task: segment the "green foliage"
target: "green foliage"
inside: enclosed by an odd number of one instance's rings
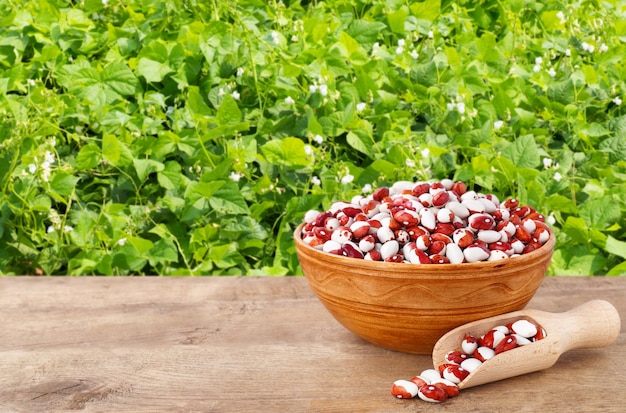
[[[463,1],[431,0],[404,2],[395,0],[263,1],[81,1],[40,0],[2,2],[0,15],[0,274],[299,274],[291,233],[308,209],[326,209],[334,199],[348,199],[364,190],[398,180],[455,178],[503,198],[513,196],[543,212],[553,224],[558,239],[550,274],[625,274],[626,148],[626,63],[626,23],[622,1]]]

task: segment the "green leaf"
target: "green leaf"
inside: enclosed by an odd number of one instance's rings
[[[571,199],[559,194],[551,194],[545,201],[547,208],[552,211],[558,211],[564,213],[575,213],[579,211],[576,205]]]
[[[566,105],[571,103],[575,101],[575,90],[573,81],[571,80],[567,80],[559,82],[553,82],[548,86],[547,93],[549,99],[556,102]]]
[[[62,172],[55,173],[50,181],[50,186],[53,191],[57,194],[63,197],[69,197],[73,192],[80,178],[70,174]]]
[[[555,10],[546,11],[541,14],[541,19],[546,28],[550,30],[557,30],[563,28],[563,24],[558,16],[559,11]]]
[[[82,171],[92,169],[96,167],[99,163],[101,158],[101,152],[100,148],[97,144],[93,143],[89,143],[81,148],[76,158],[76,165],[78,169]]]
[[[244,214],[248,215],[250,212],[243,196],[238,186],[235,182],[227,182],[216,191],[209,199],[209,204],[213,207],[216,212],[223,214]]]
[[[230,95],[225,95],[218,109],[217,114],[217,120],[219,125],[221,126],[238,124],[242,119],[242,114],[234,98]]]
[[[621,263],[615,266],[608,271],[607,271],[606,275],[611,276],[617,276],[626,275],[626,262],[621,262]]]
[[[434,20],[439,16],[441,7],[441,0],[427,0],[420,2],[411,2],[410,8],[412,12],[417,18],[430,21]]]
[[[138,177],[140,181],[145,181],[149,174],[155,172],[159,172],[164,170],[164,166],[161,162],[151,159],[133,159],[133,164]]]
[[[200,93],[200,89],[196,86],[190,86],[188,89],[186,104],[189,109],[194,113],[206,116],[211,115],[211,110]]]
[[[159,264],[174,262],[178,261],[178,251],[173,241],[169,239],[162,238],[155,243],[149,251],[149,259],[150,265],[155,266]]]
[[[139,82],[131,70],[122,62],[113,62],[104,68],[101,74],[101,81],[105,84],[113,91],[122,96],[129,96],[134,94],[138,90]]]
[[[162,188],[169,190],[178,189],[184,180],[184,178],[181,171],[181,167],[179,163],[174,161],[168,161],[165,165],[163,170],[157,173],[157,180]]]
[[[147,261],[143,253],[139,253],[135,247],[130,243],[128,242],[114,253],[112,264],[113,267],[123,272],[132,271],[138,272],[146,265]]]
[[[364,154],[373,159],[372,147],[374,142],[372,137],[366,130],[362,129],[356,129],[347,133],[347,142],[351,147]]]
[[[587,225],[583,219],[577,217],[569,216],[563,226],[561,231],[568,235],[573,240],[577,243],[586,243],[589,237]]]
[[[375,22],[359,19],[353,21],[346,32],[357,42],[362,45],[367,45],[372,44],[377,41],[381,31],[388,27],[383,22]]]
[[[52,207],[52,203],[50,198],[46,195],[40,194],[33,199],[30,204],[30,208],[34,211],[45,212],[49,212]]]
[[[104,160],[115,166],[124,166],[130,164],[133,159],[133,155],[126,145],[122,142],[113,134],[103,134],[102,141],[102,155]]]
[[[210,182],[195,182],[189,186],[189,189],[207,199],[211,199],[211,198],[220,188],[226,184],[226,181],[214,181]]]
[[[416,65],[411,69],[410,76],[411,80],[416,83],[429,87],[435,85],[437,82],[437,69],[436,65],[434,61],[430,61],[430,62],[422,64]]]
[[[244,261],[243,258],[239,252],[237,243],[232,242],[228,244],[215,244],[210,246],[209,251],[209,258],[218,268],[223,269],[229,268],[235,266]]]
[[[406,30],[405,25],[407,19],[410,13],[406,6],[403,6],[398,9],[392,12],[387,15],[387,21],[392,32],[400,34],[404,34]]]
[[[162,81],[168,74],[173,72],[174,70],[170,67],[168,63],[164,63],[150,59],[146,58],[139,58],[137,66],[137,72],[146,79],[147,82],[153,83],[157,83]]]
[[[360,44],[356,41],[349,35],[346,33],[342,31],[339,35],[339,41],[340,43],[344,48],[347,53],[347,57],[348,57],[358,50],[360,46]]]
[[[607,198],[596,199],[585,202],[580,208],[580,215],[590,229],[604,230],[612,224],[621,218],[621,210],[618,204],[611,197],[605,197]]]
[[[139,254],[143,255],[147,253],[154,245],[152,241],[139,237],[127,237],[127,241]]]
[[[540,165],[540,158],[536,143],[532,135],[525,135],[520,137],[519,137],[502,151],[502,154],[512,162],[519,168],[534,168]]]
[[[287,137],[283,139],[272,139],[261,147],[261,151],[266,158],[268,162],[279,165],[282,165],[290,167],[303,167],[309,165],[313,160],[305,153],[305,144],[301,139],[293,137]]]
[[[621,115],[623,116],[618,116],[610,119],[608,122],[608,128],[613,131],[617,134],[621,135],[623,140],[623,136],[626,135],[626,115]]]
[[[614,163],[620,161],[626,161],[626,133],[624,133],[619,136],[614,136],[609,138],[605,140],[600,143],[599,148],[608,152],[609,152],[609,162]]]

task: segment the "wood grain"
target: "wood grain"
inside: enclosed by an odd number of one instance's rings
[[[247,412],[423,412],[438,411],[481,412],[517,411],[523,412],[575,410],[589,412],[622,412],[626,403],[626,395],[618,386],[626,381],[626,337],[624,323],[615,345],[600,349],[574,350],[564,354],[554,366],[546,370],[466,390],[443,405],[433,405],[417,400],[396,400],[388,393],[393,380],[410,377],[431,366],[430,356],[411,355],[378,348],[362,340],[338,324],[315,297],[303,277],[111,278],[6,278],[0,279],[0,412]],[[559,313],[591,299],[606,299],[617,307],[623,321],[626,315],[626,277],[546,278],[528,307]]]

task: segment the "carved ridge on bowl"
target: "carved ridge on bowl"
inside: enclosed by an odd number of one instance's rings
[[[373,292],[363,287],[363,283],[356,281],[350,277],[340,273],[332,272],[326,275],[323,279],[316,277],[316,285],[315,289],[319,292],[333,291],[335,287],[341,285],[343,286],[348,285],[350,289],[360,293],[354,296],[355,300],[350,300],[356,302],[362,302],[364,298],[371,299],[380,305],[386,302],[405,301],[401,299],[397,300],[398,297],[410,296],[409,298],[414,297],[416,302],[434,299],[449,303],[453,303],[463,300],[473,302],[475,298],[484,298],[485,294],[504,295],[514,295],[518,291],[527,289],[530,284],[536,284],[537,280],[531,277],[527,279],[525,283],[518,283],[514,286],[510,286],[511,282],[495,282],[472,290],[462,291],[449,291],[445,294],[436,291],[441,289],[441,285],[438,284],[431,287],[420,285],[403,285],[393,286],[381,292],[381,286],[377,284],[378,292]],[[416,307],[406,307],[409,308],[418,308]],[[331,294],[325,293],[330,296]]]

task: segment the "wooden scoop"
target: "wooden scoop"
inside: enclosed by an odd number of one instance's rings
[[[613,305],[603,300],[592,300],[569,311],[561,313],[551,313],[532,309],[522,310],[471,322],[456,328],[442,336],[434,346],[433,355],[433,363],[436,370],[440,365],[445,363],[445,355],[452,350],[459,350],[466,333],[479,337],[498,325],[505,325],[520,319],[526,319],[544,328],[546,335],[543,339],[499,354],[486,361],[459,384],[460,389],[467,388],[549,368],[555,364],[561,354],[571,349],[601,347],[609,345],[615,341],[620,332],[621,324],[619,314]]]

